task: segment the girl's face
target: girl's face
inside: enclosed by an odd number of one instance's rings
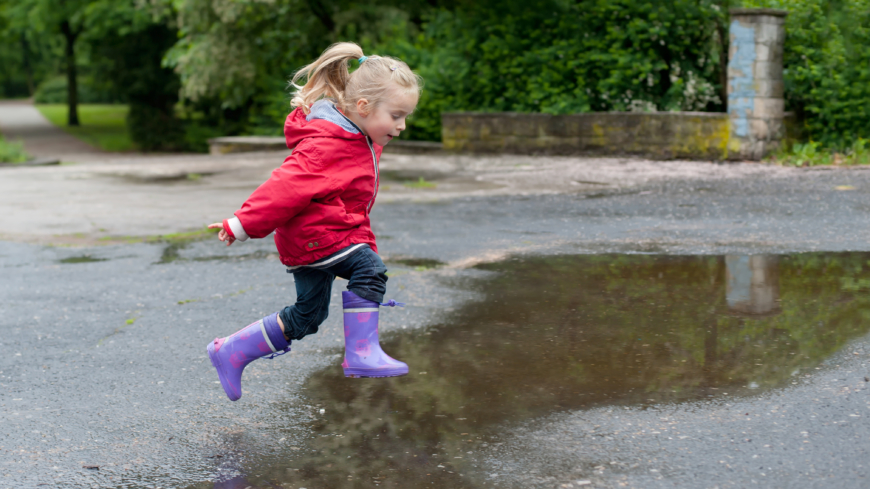
[[[405,123],[407,116],[411,114],[415,108],[419,97],[413,93],[408,93],[394,88],[390,90],[384,100],[372,110],[366,99],[358,100],[356,107],[356,114],[352,114],[351,118],[375,144],[384,146],[401,133],[406,127]]]

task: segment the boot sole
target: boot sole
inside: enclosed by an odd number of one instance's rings
[[[408,370],[388,369],[376,370],[378,369],[365,369],[345,368],[344,371],[345,377],[350,378],[380,378],[404,376],[408,374]]]
[[[207,348],[208,354],[211,362],[218,374],[222,387],[230,401],[237,401],[240,397],[234,397],[230,388],[225,380],[225,374],[223,370],[222,365],[214,349],[213,343],[210,343]]]

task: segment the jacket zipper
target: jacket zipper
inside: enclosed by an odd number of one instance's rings
[[[335,108],[333,103],[333,109],[342,117],[361,133],[364,135],[372,155],[375,175],[375,183],[372,197],[368,206],[366,216],[370,212],[377,194],[379,183],[379,175],[378,164],[375,152],[373,148],[371,139],[366,135],[363,132],[357,125],[341,112]]]
[[[375,174],[375,185],[374,185],[372,198],[368,206],[367,213],[368,214],[373,206],[376,196],[378,188],[379,182],[379,174],[377,161],[375,152],[372,145],[370,138],[366,135],[366,141],[370,149],[372,155]]]

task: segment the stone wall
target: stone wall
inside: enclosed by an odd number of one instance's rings
[[[594,113],[559,115],[520,113],[442,113],[442,141],[445,150],[458,152],[570,155],[583,154],[618,155],[622,154],[635,155],[657,159],[669,159],[676,158],[718,160],[727,158],[730,120],[726,113],[676,112],[655,113]]]

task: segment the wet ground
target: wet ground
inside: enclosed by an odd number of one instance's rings
[[[868,393],[870,254],[870,229],[866,225],[868,172],[833,172],[793,178],[671,181],[633,187],[563,195],[490,197],[379,205],[373,218],[381,250],[391,272],[387,296],[410,304],[381,314],[386,350],[411,365],[411,375],[396,379],[344,379],[339,366],[342,340],[337,285],[328,320],[317,334],[295,343],[291,354],[247,367],[241,401],[227,402],[204,352],[206,344],[294,300],[292,277],[283,272],[268,239],[225,248],[215,241],[137,243],[76,247],[0,242],[0,389],[0,487],[257,487],[750,487],[864,487],[866,481]]]
[[[269,487],[289,482],[292,487],[505,487],[515,482],[487,471],[494,450],[512,437],[504,429],[556,413],[573,413],[582,419],[584,411],[608,409],[663,410],[686,403],[719,405],[790,387],[820,370],[824,360],[870,330],[870,302],[865,293],[870,284],[870,253],[815,254],[782,256],[692,256],[618,255],[516,258],[479,267],[492,273],[460,284],[483,294],[422,332],[397,334],[384,347],[414,367],[410,376],[386,381],[347,382],[332,369],[317,372],[306,382],[305,403],[314,406],[310,440],[267,459],[246,457],[235,468],[244,475],[216,487]],[[593,460],[578,459],[577,477],[601,481]],[[300,407],[290,402],[284,409],[291,411]],[[244,443],[232,448],[245,454]]]

